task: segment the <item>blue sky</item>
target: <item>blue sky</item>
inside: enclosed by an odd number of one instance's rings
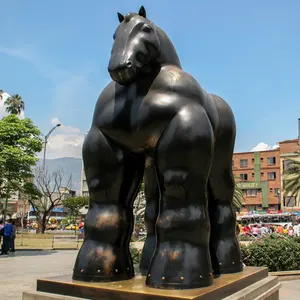
[[[297,120],[300,115],[300,0],[281,1],[277,0],[251,1],[223,0],[215,1],[176,1],[156,0],[98,1],[61,0],[43,1],[37,0],[21,1],[12,0],[1,2],[0,51],[0,87],[9,94],[18,93],[23,97],[26,105],[25,115],[34,121],[45,134],[58,119],[65,127],[56,131],[57,141],[53,135],[52,145],[53,157],[57,156],[72,155],[72,143],[75,139],[79,150],[83,134],[89,129],[95,103],[99,93],[110,80],[107,68],[114,30],[118,24],[117,11],[125,14],[130,11],[137,11],[142,4],[146,7],[148,17],[170,36],[179,54],[184,70],[192,74],[207,91],[221,96],[230,104],[235,114],[237,126],[236,151],[247,151],[260,142],[272,145],[279,141],[298,137]],[[66,149],[54,150],[53,142]],[[63,144],[69,137],[69,143]]]

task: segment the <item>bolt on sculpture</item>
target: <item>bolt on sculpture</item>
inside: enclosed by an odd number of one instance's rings
[[[234,181],[231,168],[236,129],[233,113],[227,103],[218,96],[206,93],[191,75],[183,71],[174,46],[164,31],[147,19],[145,8],[141,7],[139,13],[118,14],[120,23],[116,30],[108,70],[113,81],[101,93],[96,104],[92,125],[83,145],[83,160],[90,197],[89,209],[85,222],[85,239],[76,261],[73,274],[73,280],[102,282],[131,279],[135,276],[129,249],[129,244],[133,226],[133,203],[144,175],[146,202],[145,218],[147,234],[140,266],[142,274],[146,275],[146,285],[158,288],[190,289],[211,285],[215,276],[225,273],[241,272],[242,268],[240,250],[235,234],[235,214],[233,206]]]

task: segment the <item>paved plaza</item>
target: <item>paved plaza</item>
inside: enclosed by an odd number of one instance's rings
[[[37,278],[49,277],[53,276],[69,274],[72,272],[74,262],[78,251],[74,250],[68,251],[69,250],[53,251],[18,251],[8,256],[0,256],[0,300],[21,300],[23,291],[35,291]],[[280,291],[280,300],[300,300],[300,280],[296,280],[294,281],[290,281],[282,282],[282,287]]]

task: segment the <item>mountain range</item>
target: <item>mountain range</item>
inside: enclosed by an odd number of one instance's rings
[[[60,169],[64,171],[64,177],[66,181],[68,179],[71,174],[72,177],[72,185],[71,189],[76,191],[77,194],[79,194],[81,187],[81,177],[82,163],[82,159],[80,158],[66,157],[61,157],[63,158],[51,159],[46,159],[45,166],[50,174]],[[40,166],[43,164],[43,159],[40,159],[37,164]]]

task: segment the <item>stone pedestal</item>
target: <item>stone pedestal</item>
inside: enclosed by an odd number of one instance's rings
[[[279,300],[279,292],[280,285],[277,277],[268,276],[267,268],[262,268],[246,267],[242,272],[233,274],[226,274],[214,280],[214,284],[208,287],[186,290],[176,290],[154,289],[145,286],[145,277],[138,276],[130,280],[106,283],[90,283],[75,281],[71,280],[71,275],[54,277],[45,279],[39,279],[37,282],[37,292],[27,293],[23,293],[23,300],[61,300],[90,299],[94,300],[103,299],[112,300],[116,299],[121,300],[164,300],[168,299],[175,300],[179,300],[186,299],[193,300],[197,299],[202,300],[216,300],[220,299],[233,300],[261,300],[265,299],[272,300]]]

